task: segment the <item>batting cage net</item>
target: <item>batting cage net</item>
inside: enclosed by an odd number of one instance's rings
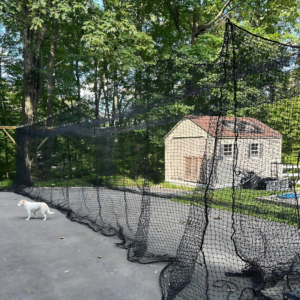
[[[159,276],[163,299],[241,299],[299,299],[300,291],[299,179],[300,142],[299,47],[279,43],[256,36],[240,28],[228,20],[225,26],[222,49],[217,59],[210,63],[200,62],[198,58],[173,51],[171,57],[141,70],[136,70],[110,77],[100,100],[100,115],[95,117],[95,107],[89,102],[74,103],[52,115],[17,128],[17,170],[14,184],[16,191],[55,207],[66,213],[68,218],[83,224],[108,236],[117,235],[120,239],[119,246],[128,250],[128,261],[144,263],[169,262]]]

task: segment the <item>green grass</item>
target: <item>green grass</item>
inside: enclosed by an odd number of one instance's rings
[[[160,188],[166,188],[175,189],[186,190],[193,191],[196,189],[192,187],[181,186],[172,184],[168,182],[163,182],[157,185],[156,186]]]
[[[145,183],[145,179],[141,177],[134,179],[128,177],[118,176],[105,176],[101,177],[102,180],[100,186],[130,186],[134,187],[139,186],[143,186]],[[157,184],[151,182],[147,182],[147,186],[154,186],[160,188],[166,188],[192,191],[196,188],[177,185],[172,184],[168,182],[164,182]],[[67,180],[61,181],[57,180],[53,179],[54,180],[40,181],[36,181],[35,184],[36,187],[50,187],[54,184],[55,186],[62,187],[67,187]],[[77,186],[75,187],[81,186],[90,187],[95,186],[87,179],[89,178],[83,180],[79,178],[73,178],[68,180],[68,186]]]
[[[76,187],[80,186],[89,187],[95,186],[88,179],[74,178],[70,178],[72,179],[61,181],[57,180],[37,181],[35,183],[35,187],[49,187],[53,186],[60,187],[72,186]],[[143,186],[145,182],[144,178],[139,178],[135,180],[127,177],[119,176],[107,176],[105,177],[101,177],[101,186],[105,186],[109,187],[110,186]],[[154,184],[155,183],[149,182],[148,183],[149,186],[153,186]]]
[[[74,186],[78,187],[79,186],[83,186],[87,187],[94,186],[91,184],[86,182],[82,182],[82,180],[80,179],[73,179],[68,181],[64,181],[53,180],[41,181],[36,181],[34,184],[35,187],[49,187],[54,186],[59,187]]]
[[[230,188],[225,188],[214,191],[209,191],[207,199],[208,199],[208,206],[212,208],[218,209],[231,212],[234,209],[236,213],[258,218],[279,222],[291,225],[297,226],[298,222],[298,213],[296,207],[290,207],[282,204],[265,202],[255,199],[256,197],[260,197],[274,195],[274,192],[257,190],[243,189],[236,190],[235,203],[234,208],[233,208],[232,189]],[[194,194],[173,198],[172,201],[177,202],[196,205],[200,206],[204,206],[204,194],[202,189]]]
[[[5,180],[0,182],[0,188],[8,188],[12,186],[13,180],[9,179]]]

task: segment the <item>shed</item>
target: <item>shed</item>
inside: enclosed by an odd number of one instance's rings
[[[253,172],[261,177],[278,177],[277,164],[281,163],[282,145],[282,135],[273,129],[256,119],[248,117],[237,117],[197,116],[190,115],[185,117],[174,126],[164,138],[165,146],[165,181],[176,184],[193,185],[206,185],[209,181],[211,188],[217,188],[231,186],[234,178],[235,185],[239,185],[242,177],[249,172]],[[234,146],[236,140],[236,149]]]

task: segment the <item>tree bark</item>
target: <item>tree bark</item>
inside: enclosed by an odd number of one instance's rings
[[[9,176],[9,172],[8,159],[8,151],[7,142],[7,138],[5,138],[5,152],[6,168],[6,177],[8,180]]]
[[[110,117],[109,98],[108,91],[108,81],[109,83],[108,74],[108,69],[107,62],[108,61],[104,60],[103,73],[103,91],[105,102],[105,117],[108,118]],[[111,122],[108,122],[109,126],[111,126]],[[105,85],[106,83],[106,87]]]
[[[79,67],[78,52],[78,47],[76,44],[76,49],[77,57],[75,63],[76,82],[77,88],[77,94],[78,110],[78,119],[80,123],[81,108],[80,105],[81,96],[80,81]]]
[[[98,63],[97,59],[95,59],[94,66],[95,77],[94,80],[94,86],[95,104],[95,117],[98,121],[99,117],[99,115],[100,111],[99,110],[100,102],[101,90],[102,86],[101,82],[98,90],[98,67],[97,63]]]
[[[56,18],[53,22],[53,26],[51,38],[50,51],[50,56],[49,67],[47,77],[47,116],[51,116],[52,114],[53,95],[54,85],[54,74],[55,64],[56,44],[56,37],[57,25],[57,21]],[[52,126],[52,118],[48,118],[47,121],[47,126],[50,127]]]
[[[200,16],[198,12],[194,12],[193,17],[193,21],[191,31],[191,45],[195,45],[196,43],[196,39],[198,36],[199,35],[198,30],[199,26]]]
[[[48,72],[47,77],[47,115],[48,117],[52,115],[53,103],[54,78],[55,64],[56,47],[57,39],[57,23],[58,23],[57,19],[53,19],[53,25],[50,46],[50,55]],[[46,141],[45,146],[46,162],[45,166],[47,167],[45,168],[46,172],[45,173],[46,179],[49,179],[51,175],[50,176],[51,172],[50,172],[52,164],[51,160],[52,148],[52,139],[51,137]],[[52,117],[48,118],[47,119],[47,127],[52,127]]]
[[[37,56],[36,63],[36,94],[36,101],[35,106],[37,110],[39,100],[40,100],[42,94],[43,88],[44,77],[43,70],[43,62],[42,55],[42,51],[41,49],[38,58]]]
[[[36,60],[33,53],[33,32],[29,28],[25,28],[22,33],[23,55],[24,62],[23,83],[23,90],[22,113],[22,120],[23,124],[33,123],[36,117],[36,113],[37,109],[36,104],[36,79],[35,68],[34,68]],[[29,137],[24,136],[19,138],[22,139],[22,143],[20,145],[20,151],[18,151],[20,156],[20,160],[17,166],[17,172],[16,177],[18,177],[18,183],[20,184],[31,185],[31,172],[30,167],[31,165],[29,149],[30,149],[30,142]]]
[[[176,28],[180,34],[181,32],[182,34],[182,26],[180,20],[180,16],[179,9],[173,1],[165,0],[165,2],[174,21]]]
[[[33,32],[29,28],[25,28],[22,33],[23,55],[24,62],[23,81],[23,90],[22,113],[22,118],[23,124],[26,124],[34,122],[36,115],[36,92],[35,88],[36,84],[35,67],[34,67],[36,59],[35,58],[32,50],[33,38]]]
[[[115,117],[117,116],[119,112],[118,111],[119,106],[118,103],[118,87],[117,74],[117,70],[114,70],[114,74],[113,87],[113,117]],[[113,124],[114,126],[117,120],[116,118],[113,122]]]
[[[41,65],[41,48],[45,38],[46,31],[45,27],[36,30],[32,29],[28,26],[21,31],[23,51],[23,88],[22,111],[22,123],[24,124],[32,123],[36,120],[38,99],[41,93],[41,83],[40,70],[36,67]],[[18,159],[19,163],[17,164],[16,177],[15,183],[18,184],[32,185],[31,172],[30,145],[30,138],[27,136],[19,137],[20,145],[20,151],[18,151]],[[28,8],[24,4],[22,12],[24,16],[29,14]]]

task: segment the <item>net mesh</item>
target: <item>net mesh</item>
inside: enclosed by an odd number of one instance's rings
[[[240,28],[229,21],[225,25],[223,46],[218,58],[212,63],[199,62],[197,58],[188,58],[174,51],[171,57],[145,69],[132,71],[111,81],[101,99],[103,116],[94,118],[94,106],[87,103],[77,103],[53,115],[17,129],[17,170],[15,178],[15,191],[44,202],[66,213],[68,218],[83,224],[108,236],[115,235],[121,239],[119,246],[128,250],[128,260],[142,263],[169,262],[159,276],[163,299],[298,299],[300,276],[300,252],[298,187],[300,150],[299,134],[299,48],[263,39]]]

